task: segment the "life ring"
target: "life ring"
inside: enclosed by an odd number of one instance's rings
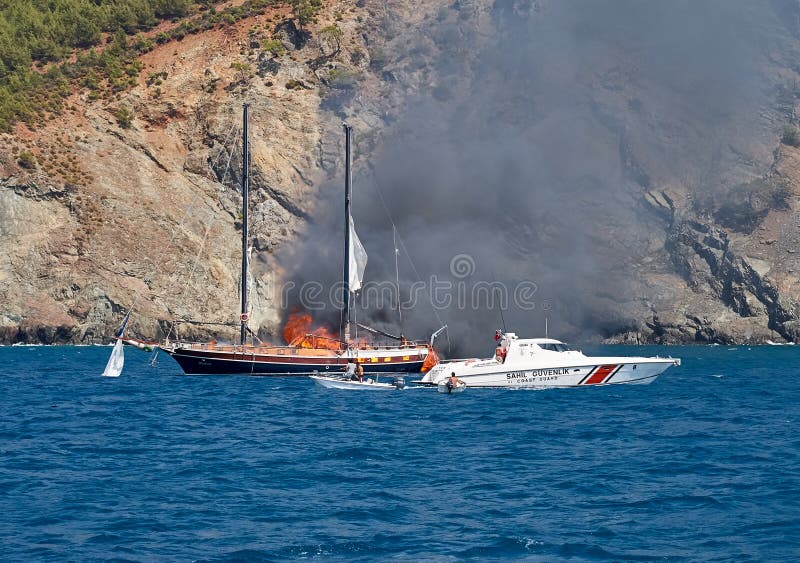
[[[248,313],[242,313],[244,314],[240,314],[240,320],[243,322],[248,322],[250,317]]]

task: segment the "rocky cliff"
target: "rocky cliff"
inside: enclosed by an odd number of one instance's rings
[[[174,318],[234,325],[238,316],[241,144],[237,144],[242,102],[251,104],[253,321],[262,337],[278,339],[283,318],[280,283],[294,275],[306,247],[320,243],[304,235],[326,211],[325,186],[341,177],[341,121],[346,118],[357,130],[357,168],[367,177],[381,177],[403,197],[433,210],[424,237],[442,235],[438,256],[419,267],[433,267],[446,247],[480,254],[475,221],[463,228],[434,224],[443,213],[471,216],[458,200],[480,201],[492,242],[510,250],[499,268],[539,282],[543,298],[554,303],[562,333],[617,342],[742,342],[799,338],[800,150],[780,138],[797,121],[798,8],[778,1],[737,12],[719,4],[719,13],[691,13],[673,25],[688,32],[679,45],[647,28],[654,16],[646,12],[591,9],[581,16],[555,2],[482,0],[364,1],[326,1],[315,22],[299,30],[286,6],[231,25],[161,44],[141,57],[143,68],[136,86],[108,102],[75,91],[64,112],[33,131],[21,124],[0,145],[0,342],[60,343],[106,340],[128,308],[136,311],[129,330],[142,338],[160,338],[171,331]],[[431,155],[445,147],[453,159],[438,158],[396,171],[408,145],[418,144]],[[179,336],[234,338],[236,327],[184,325]],[[722,32],[709,43],[705,23],[728,17],[747,34]],[[564,239],[583,262],[580,267],[565,263]],[[457,176],[460,197],[437,201]],[[747,65],[726,67],[730,54]],[[492,153],[500,138],[514,142]],[[483,169],[492,172],[472,186]],[[528,203],[509,207],[509,198]],[[526,176],[526,162],[537,169]]]

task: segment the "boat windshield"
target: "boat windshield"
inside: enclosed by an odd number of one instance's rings
[[[550,351],[561,352],[572,351],[572,348],[565,344],[561,343],[545,343],[537,345],[542,349]]]

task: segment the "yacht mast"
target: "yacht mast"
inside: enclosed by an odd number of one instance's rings
[[[350,279],[350,257],[351,235],[350,221],[351,213],[351,132],[352,128],[347,124],[343,123],[345,135],[346,154],[345,169],[345,229],[344,248],[343,291],[343,325],[344,342],[348,344],[350,340],[351,316],[350,291],[349,281]]]
[[[247,335],[248,313],[248,212],[249,186],[249,157],[248,134],[248,116],[249,104],[243,103],[243,153],[241,186],[242,196],[242,250],[241,273],[241,313],[240,317],[241,327],[241,336],[240,334],[241,346],[246,343]]]

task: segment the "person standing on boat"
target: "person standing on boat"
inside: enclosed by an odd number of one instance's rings
[[[364,369],[362,365],[361,364],[357,362],[356,364],[355,371],[355,376],[359,381],[363,382]]]
[[[356,370],[356,363],[348,362],[346,366],[345,379],[352,380],[358,380],[355,374]]]

